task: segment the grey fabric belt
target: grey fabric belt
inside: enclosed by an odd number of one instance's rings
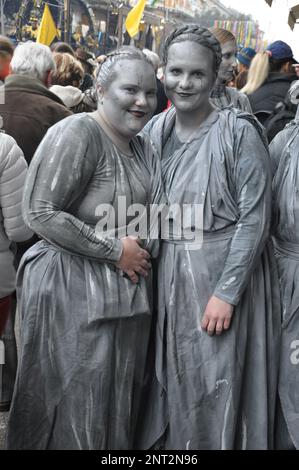
[[[203,232],[203,237],[202,244],[206,244],[221,241],[227,240],[232,238],[235,232],[235,226],[232,227],[234,228],[229,227],[228,229],[216,231],[214,232]],[[194,242],[186,240],[170,239],[172,238],[168,239],[163,239],[164,244],[165,243],[177,245],[192,245]]]

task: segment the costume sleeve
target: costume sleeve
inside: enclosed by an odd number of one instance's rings
[[[94,138],[88,125],[82,118],[73,116],[52,127],[47,133],[37,150],[29,169],[23,202],[23,214],[25,222],[36,233],[54,245],[69,252],[69,253],[109,262],[117,262],[121,256],[122,248],[121,241],[115,238],[103,237],[90,226],[72,215],[70,208],[75,201],[82,196],[97,166],[99,158],[104,158],[104,153],[102,149],[97,147],[99,141]]]
[[[292,134],[297,130],[297,126],[295,123],[291,123],[289,126],[277,134],[270,144],[269,147],[271,160],[272,170],[273,175],[275,175],[279,165],[280,160],[283,154],[289,140]]]
[[[295,121],[290,124],[273,139],[269,147],[270,151],[273,177],[272,186],[273,207],[272,222],[272,232],[280,231],[283,225],[288,225],[291,232],[293,232],[291,227],[295,228],[294,222],[288,221],[288,214],[293,214],[296,210],[296,195],[295,186],[296,172],[293,167],[293,162],[296,161],[295,165],[297,166],[298,140],[298,123]]]
[[[144,248],[151,252],[152,257],[157,257],[159,252],[161,225],[161,221],[167,210],[166,199],[162,182],[161,160],[158,154],[153,147],[149,138],[144,132],[139,138],[142,144],[145,161],[146,170],[148,173],[148,177],[150,181],[149,207],[148,214],[148,233],[147,240],[144,241]]]
[[[149,122],[145,125],[140,134],[142,136],[149,136],[152,140],[153,135],[152,134],[155,129],[156,125],[156,124],[161,117],[161,113],[157,115],[153,116]]]
[[[252,114],[252,110],[250,102],[246,94],[239,92],[238,101],[238,108],[241,110],[249,113]]]
[[[245,120],[237,119],[235,147],[234,145],[235,165],[233,172],[233,179],[235,186],[235,196],[238,208],[239,216],[223,272],[217,284],[214,295],[230,304],[237,305],[245,289],[256,266],[268,236],[271,216],[271,175],[269,157],[267,150],[254,126]]]

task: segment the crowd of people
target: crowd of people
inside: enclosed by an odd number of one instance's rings
[[[246,47],[239,51],[234,35],[229,31],[190,24],[177,27],[165,40],[161,59],[151,51],[124,46],[92,62],[63,42],[49,47],[29,41],[14,48],[6,38],[0,38],[1,117],[0,150],[0,336],[5,349],[5,364],[0,366],[2,375],[0,411],[9,411],[6,449],[122,449],[221,450],[230,449],[299,449],[299,299],[298,187],[298,153],[299,123],[296,116],[299,94],[293,51],[285,42],[275,41],[262,53]],[[14,326],[16,311],[20,319],[20,346],[17,359]],[[159,66],[163,66],[163,79],[156,77]]]

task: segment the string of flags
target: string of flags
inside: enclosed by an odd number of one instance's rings
[[[259,28],[258,23],[253,21],[225,20],[217,20],[213,22],[215,27],[226,29],[232,32],[235,36],[239,45],[243,47],[252,47],[257,51],[266,49],[267,42],[263,40],[263,33]],[[37,42],[47,45],[51,44],[55,37],[59,37],[59,33],[55,24],[48,3],[45,3],[44,11],[43,14],[37,37]],[[125,21],[125,27],[129,35],[133,37],[138,34],[145,7],[147,3],[147,0],[138,0],[134,7],[129,12]],[[149,5],[153,7],[158,0],[149,0]]]

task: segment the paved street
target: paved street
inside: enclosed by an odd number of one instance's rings
[[[4,449],[5,434],[6,430],[7,423],[8,417],[8,413],[0,413],[0,450]]]

